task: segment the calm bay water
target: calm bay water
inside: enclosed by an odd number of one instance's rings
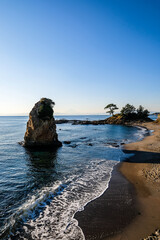
[[[62,144],[64,146],[53,152],[49,151],[43,151],[39,152],[26,150],[17,143],[23,140],[28,117],[0,117],[0,239],[75,239],[84,239],[83,234],[74,217],[75,212],[82,210],[87,203],[101,195],[108,186],[112,170],[115,165],[126,157],[120,148],[114,148],[113,144],[117,144],[134,141],[141,139],[146,133],[144,129],[129,127],[110,125],[104,125],[92,126],[64,124],[57,125],[57,130],[60,141],[71,141],[71,144]],[[56,119],[67,119],[92,120],[103,119],[107,116],[56,116]]]

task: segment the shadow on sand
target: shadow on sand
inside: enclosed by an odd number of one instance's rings
[[[113,171],[111,180],[109,184],[109,188],[105,191],[103,195],[86,205],[84,211],[76,213],[75,217],[78,221],[79,225],[82,229],[84,233],[86,240],[97,239],[95,240],[105,239],[121,232],[136,216],[140,215],[139,208],[137,203],[137,199],[134,186],[123,176],[119,170],[118,170],[121,163],[115,167]],[[127,154],[135,154],[122,161],[131,163],[131,168],[133,163],[143,163],[160,164],[160,153],[139,151],[122,150]]]
[[[125,159],[124,162],[137,163],[149,163],[156,164],[160,163],[160,153],[153,152],[141,151],[125,150],[123,150],[124,153],[129,154],[134,154],[134,155],[130,157]]]

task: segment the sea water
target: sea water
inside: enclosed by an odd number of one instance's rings
[[[145,134],[147,134],[146,130],[142,128],[129,127],[117,125],[81,125],[61,124],[57,125],[58,136],[60,141],[70,141],[70,144],[63,143],[63,146],[55,151],[34,151],[27,150],[17,143],[23,140],[28,117],[0,117],[0,239],[51,239],[76,240],[85,239],[76,219],[74,219],[74,214],[78,211],[82,211],[87,203],[97,198],[107,189],[113,168],[118,162],[126,158],[126,156],[121,149],[121,144],[123,143],[136,141],[142,139]],[[104,119],[106,116],[90,116],[56,116],[56,120],[63,118],[68,119],[91,120]]]

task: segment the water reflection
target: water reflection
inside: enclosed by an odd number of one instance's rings
[[[44,151],[46,150],[38,151],[26,149],[26,160],[28,168],[27,175],[28,178],[30,182],[30,188],[40,188],[42,187],[50,184],[57,180],[56,163],[57,165],[57,151],[59,150],[49,151]]]
[[[29,157],[28,159],[31,166],[36,170],[36,169],[40,169],[44,168],[45,169],[54,168],[56,162],[57,156],[57,149],[56,149],[53,151],[41,150],[43,151],[36,151],[32,149],[33,150],[26,149],[26,153]]]

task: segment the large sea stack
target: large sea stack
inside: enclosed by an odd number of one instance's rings
[[[29,115],[29,119],[27,123],[27,127],[26,132],[24,138],[24,145],[25,147],[38,148],[52,148],[62,146],[62,142],[58,141],[58,136],[56,132],[56,127],[55,120],[53,116],[53,107],[55,103],[50,99],[46,98],[42,98],[39,102],[37,102],[31,111]]]

